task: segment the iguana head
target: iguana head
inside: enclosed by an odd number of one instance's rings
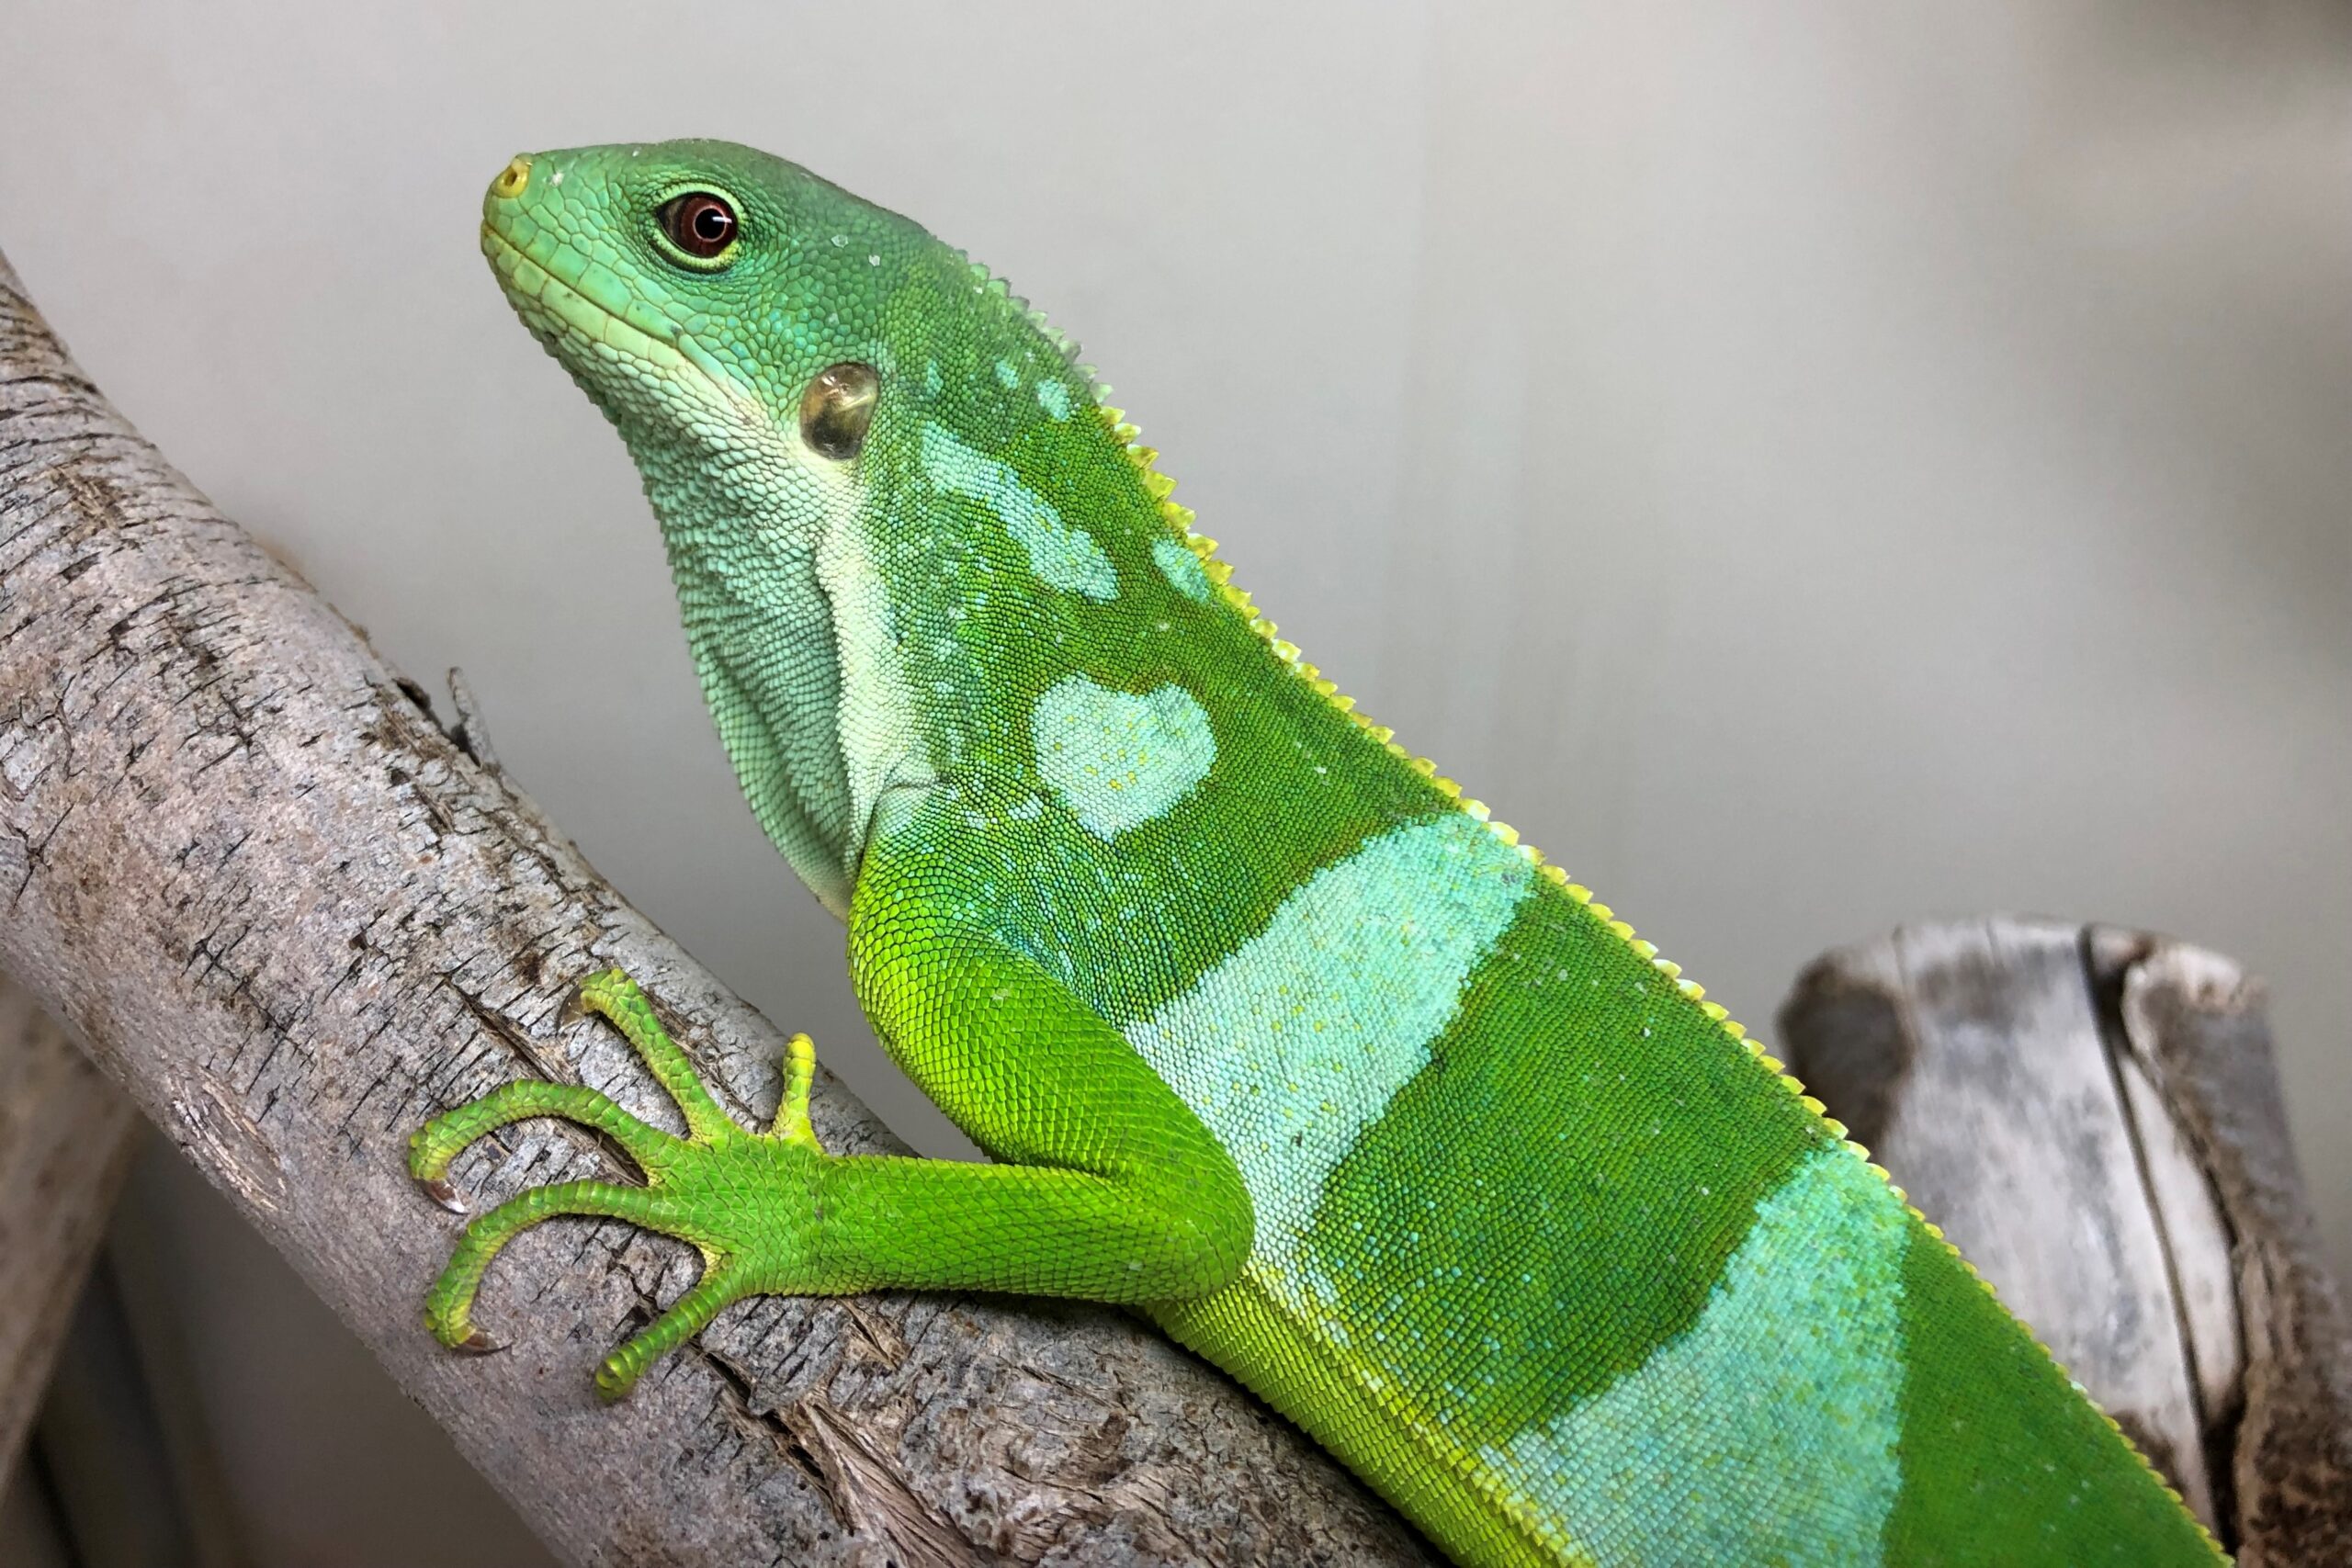
[[[524,321],[621,430],[667,520],[686,500],[667,491],[740,479],[768,510],[781,500],[800,532],[815,527],[847,480],[878,407],[878,360],[891,359],[884,302],[944,249],[920,229],[781,160],[727,142],[681,141],[587,148],[516,157],[492,184],[484,203],[482,247]]]
[[[842,913],[872,832],[940,791],[1035,777],[1030,716],[1040,694],[1080,668],[1098,682],[1144,660],[1165,661],[1213,598],[1208,581],[1163,513],[1165,487],[1060,339],[998,281],[915,225],[775,157],[720,141],[591,147],[515,158],[484,198],[482,247],[517,313],[617,426],[637,462],[662,528],[696,665],[723,739],[760,821],[822,901]]]

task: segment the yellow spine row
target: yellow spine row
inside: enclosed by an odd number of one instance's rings
[[[1438,773],[1434,762],[1395,741],[1393,729],[1372,721],[1290,642],[1278,637],[1275,624],[1258,611],[1249,593],[1233,583],[1230,564],[1216,558],[1216,541],[1194,530],[1195,513],[1171,499],[1175,479],[1157,470],[1158,450],[1141,443],[1139,428],[1107,400],[1111,388],[1094,383],[1098,416],[1123,448],[1170,530],[1197,558],[1216,592],[1265,640],[1275,656],[1385,750],[1486,827],[1502,843],[1515,848],[1543,877],[1589,911],[1668,979],[1729,1037],[1750,1053],[1846,1146],[1868,1164],[1868,1150],[1846,1138],[1847,1127],[1826,1115],[1822,1105],[1719,1004],[1704,1000],[1704,987],[1682,976],[1682,971],[1605,905],[1506,824],[1494,819],[1485,803],[1464,795],[1460,784]],[[1883,1168],[1870,1166],[1884,1179]]]
[[[1667,977],[1735,1043],[1746,1049],[1838,1139],[1883,1180],[1939,1240],[1942,1233],[1924,1219],[1863,1146],[1848,1138],[1846,1125],[1826,1115],[1825,1107],[1720,1004],[1705,1000],[1705,990],[1612,911],[1509,825],[1494,820],[1485,803],[1464,796],[1459,784],[1439,773],[1432,760],[1416,755],[1395,739],[1393,730],[1370,719],[1290,642],[1278,637],[1276,625],[1258,610],[1248,592],[1233,583],[1230,564],[1216,557],[1216,541],[1194,529],[1196,513],[1171,499],[1177,481],[1157,469],[1158,449],[1142,444],[1140,429],[1110,401],[1112,388],[1095,378],[1091,367],[1077,367],[1091,385],[1097,417],[1118,443],[1172,533],[1198,558],[1216,592],[1263,638],[1276,657],[1371,738],[1535,866],[1541,876],[1587,909],[1637,954]],[[1028,319],[1074,361],[1076,348],[1036,310],[1027,310]],[[975,275],[1001,293],[1003,285],[975,264]]]
[[[1395,741],[1393,729],[1372,721],[1289,642],[1278,637],[1275,624],[1258,611],[1249,593],[1232,583],[1230,564],[1216,558],[1216,542],[1194,529],[1195,513],[1171,499],[1176,480],[1156,469],[1158,450],[1141,443],[1139,428],[1107,400],[1112,389],[1097,381],[1093,385],[1099,416],[1134,465],[1166,524],[1200,561],[1216,592],[1265,640],[1273,653],[1361,729],[1536,867],[1541,877],[1586,909],[1666,977],[1727,1036],[1758,1061],[1837,1140],[1885,1184],[1910,1214],[1992,1298],[1999,1300],[1994,1287],[1892,1179],[1825,1106],[1720,1004],[1705,999],[1704,987],[1683,976],[1680,965],[1660,955],[1655,944],[1637,937],[1634,929],[1508,826],[1493,819],[1487,805],[1463,795],[1460,784],[1437,773],[1436,764]],[[2112,1417],[2101,1410],[2102,1417],[2177,1504],[2184,1500]],[[2218,1553],[2221,1549],[2200,1521],[2198,1527]],[[2018,1319],[2045,1355],[2050,1349]],[[2052,1356],[2052,1363],[2072,1382],[2072,1374]]]

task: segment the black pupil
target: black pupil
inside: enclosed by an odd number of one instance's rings
[[[663,211],[662,218],[671,238],[683,249],[695,255],[706,258],[717,257],[733,239],[738,225],[735,214],[724,200],[707,193],[691,193],[674,199]]]

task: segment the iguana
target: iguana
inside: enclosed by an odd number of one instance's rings
[[[812,1047],[797,1036],[773,1130],[736,1125],[624,974],[590,976],[581,1000],[625,1032],[684,1113],[680,1139],[583,1087],[517,1082],[433,1120],[412,1142],[412,1172],[445,1199],[454,1154],[504,1122],[555,1115],[606,1133],[644,1171],[644,1186],[582,1180],[529,1190],[472,1221],[428,1299],[428,1325],[447,1344],[479,1343],[470,1303],[493,1255],[520,1230],[555,1214],[612,1215],[694,1243],[707,1263],[698,1282],[597,1372],[608,1398],[741,1297],[912,1288],[1026,1292],[1133,1304],[1294,1418],[1464,1563],[2213,1563],[2219,1550],[2132,1447],[1781,1065],[1611,910],[1362,713],[1256,609],[1070,343],[963,252],[786,162],[716,141],[596,147],[515,158],[485,196],[481,246],[522,321],[619,428],[660,520],[694,663],[756,818],[820,902],[845,920],[855,994],[896,1061],[996,1163],[826,1155],[808,1127]]]

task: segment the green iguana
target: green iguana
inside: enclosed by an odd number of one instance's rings
[[[774,1131],[735,1125],[623,974],[590,977],[582,997],[631,1039],[685,1114],[681,1140],[582,1087],[518,1082],[434,1120],[413,1142],[412,1170],[446,1200],[453,1155],[503,1122],[557,1115],[605,1132],[644,1169],[643,1187],[586,1180],[529,1190],[472,1222],[428,1302],[432,1331],[466,1345],[477,1283],[503,1243],[548,1215],[611,1215],[695,1243],[707,1261],[699,1282],[597,1373],[607,1397],[744,1296],[966,1288],[1132,1303],[1296,1420],[1463,1563],[2213,1563],[2221,1554],[2171,1491],[1820,1105],[1633,928],[1354,707],[1252,605],[1069,343],[962,252],[787,163],[724,142],[682,141],[517,157],[485,197],[482,247],[521,319],[620,430],[659,517],[702,688],[757,819],[816,896],[845,921],[855,993],[896,1061],[997,1163],[827,1156],[808,1129],[811,1047],[797,1037]]]

